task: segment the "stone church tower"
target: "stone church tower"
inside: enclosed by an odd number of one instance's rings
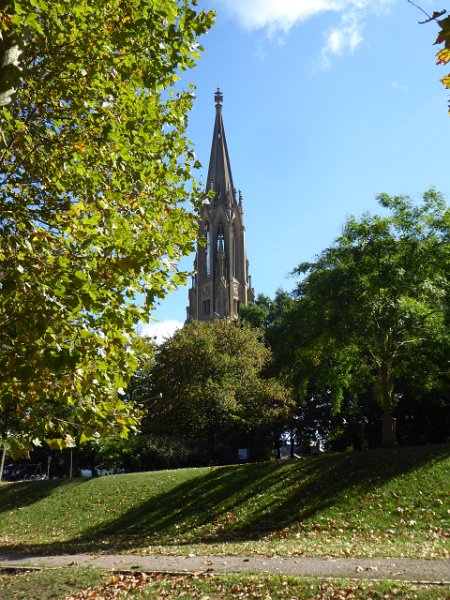
[[[215,195],[203,204],[200,213],[199,239],[203,238],[204,244],[198,246],[194,267],[195,273],[189,293],[189,306],[187,310],[187,320],[209,321],[214,318],[227,317],[231,319],[237,318],[240,305],[254,301],[254,292],[248,272],[249,265],[246,254],[242,199],[241,191],[237,199],[233,181],[222,116],[223,95],[218,88],[215,94],[216,114],[207,181],[207,190],[213,190]]]

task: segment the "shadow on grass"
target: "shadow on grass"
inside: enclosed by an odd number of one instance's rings
[[[169,491],[155,495],[133,507],[119,517],[106,524],[88,527],[76,538],[67,542],[3,547],[3,551],[44,553],[112,551],[117,552],[152,545],[178,545],[200,543],[218,543],[230,541],[250,541],[315,517],[320,511],[339,504],[348,491],[354,498],[373,492],[391,479],[415,470],[427,463],[444,460],[450,456],[450,446],[434,446],[418,448],[408,448],[328,455],[285,463],[266,463],[216,468],[178,485]]]
[[[87,479],[76,478],[78,479],[51,480],[33,481],[27,481],[1,484],[0,489],[0,513],[11,510],[15,510],[26,507],[39,501],[51,494],[55,490],[63,487],[67,488],[67,493],[86,482]]]

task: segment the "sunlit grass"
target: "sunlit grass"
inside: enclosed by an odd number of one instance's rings
[[[99,588],[107,579],[107,572],[98,569],[86,568],[77,568],[67,567],[67,568],[32,571],[20,571],[13,573],[0,570],[0,599],[5,600],[46,600],[62,598],[88,588]]]
[[[9,552],[27,552],[94,551],[186,554],[190,553],[343,556],[379,556],[444,557],[449,555],[450,446],[430,446],[327,455],[290,462],[270,462],[258,464],[120,475],[91,480],[39,481],[4,485],[0,489],[0,545]]]

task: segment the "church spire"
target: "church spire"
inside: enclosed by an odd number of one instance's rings
[[[213,191],[208,202],[203,203],[200,212],[199,242],[194,267],[196,271],[189,294],[189,306],[187,310],[187,320],[209,321],[214,318],[223,317],[233,319],[238,318],[240,305],[254,301],[254,291],[251,287],[245,243],[245,229],[243,221],[242,195],[239,190],[239,204],[236,198],[222,117],[223,94],[218,87],[214,95],[216,110],[206,191]]]
[[[214,95],[216,112],[208,173],[207,180],[207,190],[213,190],[217,194],[219,199],[225,200],[228,195],[234,196],[234,187],[223,122],[222,115],[223,94],[218,87]]]

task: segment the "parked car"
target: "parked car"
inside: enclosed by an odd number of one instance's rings
[[[46,474],[42,468],[42,463],[28,464],[18,464],[12,463],[4,467],[3,474],[3,480],[8,481],[42,480],[46,479]]]

